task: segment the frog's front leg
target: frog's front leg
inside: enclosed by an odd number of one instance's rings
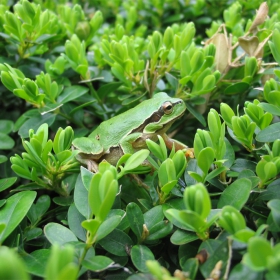
[[[135,132],[124,137],[120,142],[120,146],[124,154],[132,154],[137,150],[140,148],[144,148],[146,147],[145,140],[144,142],[141,138],[142,133],[138,132]]]
[[[194,152],[193,148],[190,148],[184,144],[178,141],[167,136],[167,134],[163,133],[165,134],[161,135],[167,147],[168,147],[171,151],[174,144],[175,148],[175,151],[180,150],[184,150],[186,151],[185,154],[187,158],[194,158]]]
[[[88,170],[89,170],[96,173],[98,170],[98,162],[100,158],[104,153],[104,149],[103,148],[97,140],[93,138],[83,137],[79,137],[81,138],[77,138],[72,142],[73,148],[74,148],[80,152],[76,155],[76,159],[83,164],[87,166]]]

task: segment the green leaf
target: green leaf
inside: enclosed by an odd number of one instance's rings
[[[122,216],[116,215],[113,216],[108,218],[100,225],[100,226],[97,231],[96,236],[96,242],[97,242],[108,235],[109,234],[119,225],[122,219]]]
[[[69,228],[75,235],[77,237],[81,240],[84,241],[86,241],[86,231],[81,225],[81,224],[85,219],[85,217],[79,212],[74,204],[73,204],[69,207],[68,212],[68,220]]]
[[[280,138],[280,122],[276,123],[275,123],[267,127],[261,131],[256,135],[256,140],[260,142],[273,142],[276,140]]]
[[[127,217],[130,225],[131,230],[134,232],[137,237],[138,240],[140,240],[142,235],[144,220],[144,218],[142,212],[140,208],[136,203],[132,202],[127,205],[126,210]]]
[[[195,231],[193,227],[185,222],[185,220],[181,217],[180,216],[180,211],[176,209],[167,209],[164,213],[166,217],[169,221],[173,223],[173,225],[174,225],[180,229],[191,231]]]
[[[83,184],[87,191],[89,189],[90,183],[94,175],[94,173],[93,173],[87,169],[82,166],[81,165],[80,171],[81,169],[81,176]]]
[[[200,252],[204,249],[207,253],[207,260],[205,263],[201,264],[199,269],[205,279],[210,275],[218,261],[222,260],[222,265],[219,271],[220,271],[222,275],[224,275],[225,269],[227,264],[229,260],[228,251],[228,241],[226,240],[222,241],[213,239],[209,239],[203,242],[202,242],[200,247],[199,247],[197,251]]]
[[[155,240],[163,238],[169,234],[170,234],[173,228],[173,224],[170,222],[166,220],[164,221],[162,221],[156,224],[150,228],[149,229],[149,236],[145,239],[148,240]]]
[[[73,262],[74,254],[74,247],[71,245],[64,244],[66,245],[60,247],[60,246],[56,244],[52,246],[51,250],[51,254],[48,260],[47,264],[45,268],[45,279],[47,280],[58,279],[65,279],[74,280],[77,278],[78,268],[77,264]]]
[[[25,263],[27,268],[27,272],[40,277],[44,277],[45,275],[45,268],[48,260],[50,256],[50,252],[52,252],[48,249],[38,249],[40,250],[33,251],[33,252],[29,254],[25,254],[23,257],[23,259]]]
[[[172,235],[170,239],[171,243],[177,245],[181,245],[189,243],[198,239],[199,239],[197,235],[195,233],[181,230],[179,229],[177,229]]]
[[[0,129],[1,133],[8,134],[13,131],[14,124],[13,121],[9,120],[5,120],[1,119],[0,122]]]
[[[266,103],[261,103],[263,102],[259,103],[259,106],[265,110],[265,111],[277,116],[280,116],[280,110],[279,106],[277,106],[272,104]]]
[[[91,211],[88,202],[88,192],[84,185],[82,181],[81,175],[79,175],[76,182],[74,190],[74,203],[76,207],[83,217],[89,218],[91,214]]]
[[[84,260],[82,263],[82,265],[91,271],[99,272],[107,269],[114,264],[114,261],[109,258],[105,256],[95,256],[89,260]]]
[[[215,154],[213,148],[209,147],[202,149],[199,154],[197,160],[198,165],[201,169],[205,175],[208,174],[210,167],[213,163],[215,156]]]
[[[183,271],[188,271],[188,272],[190,279],[196,279],[196,275],[199,267],[199,260],[196,258],[189,258],[182,264],[181,265]]]
[[[32,128],[35,132],[42,124],[46,124],[49,126],[51,126],[54,122],[56,118],[56,115],[51,113],[48,113],[42,116],[41,115],[32,117],[26,121],[24,123],[20,128],[18,132],[18,135],[19,133],[20,137],[25,138],[29,137],[29,130],[32,126]]]
[[[280,200],[278,199],[274,199],[270,200],[267,204],[268,206],[271,210],[272,217],[275,224],[280,227],[280,203],[279,205]]]
[[[150,260],[154,260],[155,258],[151,250],[147,247],[143,245],[136,245],[132,247],[131,252],[131,259],[133,263],[138,270],[142,272],[148,272],[148,269],[146,265],[146,261]]]
[[[238,179],[235,181],[224,190],[218,202],[218,208],[221,208],[226,205],[231,205],[240,211],[247,201],[250,195],[252,185],[250,180],[246,178],[240,178],[242,179]]]
[[[14,280],[18,279],[25,280],[30,280],[31,278],[29,274],[27,273],[26,268],[22,260],[13,248],[9,248],[5,246],[1,246],[0,249],[0,257],[1,261],[0,272],[0,278],[4,280],[9,279]]]
[[[17,177],[12,177],[8,178],[0,179],[0,192],[5,190],[7,189],[15,183],[17,179]]]
[[[73,100],[77,99],[85,94],[89,91],[89,89],[85,87],[77,85],[73,85],[75,86],[67,87],[60,95],[57,100],[59,104],[64,104]]]
[[[149,229],[154,225],[158,223],[164,219],[164,216],[161,204],[156,206],[151,208],[151,209],[144,213],[144,222],[148,229]]]
[[[32,240],[41,236],[43,231],[42,230],[41,228],[35,227],[25,232],[24,236],[25,236],[26,241],[28,241]]]
[[[121,82],[110,82],[112,83],[108,83],[103,85],[98,88],[97,93],[100,98],[104,98],[109,94],[112,92],[116,91],[123,83]]]
[[[184,211],[180,211],[179,215],[180,219],[181,219],[184,221],[185,225],[192,229],[193,231],[197,232],[201,232],[206,230],[205,225],[206,227],[206,223],[203,219],[198,213],[188,210],[182,210]]]
[[[0,150],[9,150],[13,148],[15,144],[15,141],[8,135],[1,132],[0,133]]]
[[[187,110],[202,124],[205,128],[206,124],[206,121],[202,114],[199,113],[191,104],[187,103],[186,104]]]
[[[82,227],[86,229],[86,230],[90,232],[91,235],[95,237],[97,231],[100,226],[101,222],[96,219],[88,219],[86,220],[85,220],[81,223]]]
[[[211,202],[208,191],[204,185],[200,183],[199,183],[197,184],[196,184],[186,188],[184,192],[183,198],[186,209],[194,212],[199,215],[202,219],[206,219],[209,214],[210,214],[211,208]]]
[[[133,243],[133,242],[129,236],[124,232],[118,229],[115,229],[115,230],[98,242],[104,249],[114,255],[119,256],[127,256],[127,249],[134,244]]]
[[[219,220],[218,222],[220,225],[222,227],[231,234],[234,234],[241,230],[243,230],[247,227],[246,226],[245,220],[242,214],[237,209],[232,206],[228,205],[224,206],[220,214]]]
[[[240,230],[238,231],[234,234],[234,238],[238,240],[239,241],[246,243],[248,243],[249,239],[256,235],[256,234],[253,230],[245,228],[245,229]]]
[[[248,247],[248,255],[254,267],[255,267],[259,270],[264,270],[267,265],[269,261],[269,257],[272,257],[272,249],[270,244],[267,240],[262,237],[261,237],[255,236],[257,237],[253,237],[249,240]]]
[[[228,170],[228,168],[224,166],[220,166],[222,167],[217,168],[212,171],[205,177],[205,181],[209,181],[214,178],[216,177],[223,172],[227,170]]]
[[[246,265],[242,263],[238,263],[240,264],[235,265],[231,271],[230,273],[229,280],[241,279],[252,280],[260,280],[264,279],[264,275],[262,273],[255,271],[254,271],[249,267]]]
[[[33,204],[29,210],[27,216],[31,222],[32,224],[36,224],[42,217],[47,211],[49,209],[51,202],[50,197],[47,195],[41,195],[36,202],[36,205],[34,202]]]
[[[57,223],[51,222],[52,223],[48,223],[44,228],[44,232],[46,237],[51,244],[58,244],[62,245],[73,241],[78,241],[78,240],[72,231],[62,225]]]
[[[4,241],[17,226],[22,220],[26,215],[31,206],[34,201],[36,196],[36,192],[34,191],[24,191],[19,193],[18,193],[10,197],[6,200],[6,203],[1,209],[0,224],[5,224],[6,226],[2,232],[0,234],[0,244]]]
[[[8,160],[6,156],[2,155],[0,155],[0,164],[6,162]]]
[[[161,146],[156,143],[153,141],[149,139],[148,140],[147,138],[146,143],[149,149],[155,157],[157,157],[159,160],[164,161],[166,158],[166,153],[167,155],[166,149],[166,145],[165,147],[165,151],[162,151],[162,150]]]
[[[232,95],[245,92],[245,91],[249,89],[250,85],[249,83],[243,82],[238,82],[236,83],[235,83],[227,87],[224,91],[225,94],[228,95]]]
[[[129,158],[126,162],[124,167],[124,171],[128,172],[136,168],[146,160],[149,155],[150,151],[145,149],[143,149],[138,151],[129,157]]]

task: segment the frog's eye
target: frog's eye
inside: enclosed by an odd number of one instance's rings
[[[163,112],[168,115],[169,114],[171,114],[173,110],[173,104],[171,102],[167,101],[163,103],[162,108]]]

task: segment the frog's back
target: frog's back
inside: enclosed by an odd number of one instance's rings
[[[129,135],[132,131],[136,131],[144,122],[143,118],[143,114],[141,114],[141,108],[146,111],[144,115],[150,117],[154,112],[153,108],[149,108],[147,102],[150,100],[146,100],[139,104],[139,111],[135,112],[134,108],[127,111],[108,120],[101,123],[89,136],[90,138],[94,138],[100,141],[100,144],[104,147],[104,151],[105,150],[112,146],[118,145],[121,139],[127,135]]]

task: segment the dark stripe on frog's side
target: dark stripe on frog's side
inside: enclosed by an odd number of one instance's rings
[[[153,113],[149,118],[148,117],[144,123],[143,123],[138,127],[134,129],[131,132],[127,133],[130,134],[136,132],[142,132],[146,126],[147,125],[151,123],[156,123],[161,119],[164,114],[164,112],[161,107],[157,112]],[[170,125],[177,119],[181,117],[183,114],[181,115],[174,119],[175,120],[171,122]],[[172,103],[174,107],[177,103],[178,103],[182,102],[180,101],[178,102]],[[168,124],[169,126],[169,123]]]

